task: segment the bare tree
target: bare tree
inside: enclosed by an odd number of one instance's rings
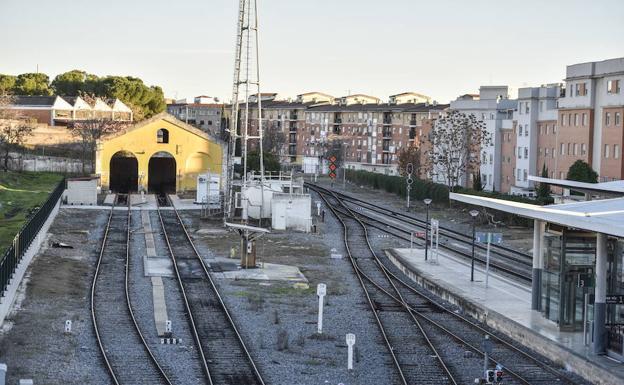
[[[91,119],[74,122],[70,127],[72,134],[73,135],[81,140],[82,158],[82,172],[85,173],[85,165],[88,155],[88,160],[92,170],[94,171],[96,146],[98,141],[105,136],[119,131],[124,128],[126,124],[108,119],[102,119],[95,118]]]
[[[283,147],[286,142],[286,137],[284,133],[281,128],[273,127],[268,126],[263,133],[263,152],[271,153],[278,156],[282,154],[283,150]]]
[[[415,177],[420,177],[421,166],[421,152],[419,147],[414,145],[409,145],[409,146],[401,148],[398,153],[398,168],[399,174],[405,176],[406,174],[407,165],[411,162],[413,169],[413,173]]]
[[[32,135],[33,125],[26,120],[15,110],[8,108],[13,102],[13,97],[6,95],[0,95],[0,148],[2,155],[4,171],[8,171],[8,166],[11,152],[17,150],[24,145],[27,138]]]
[[[491,144],[490,134],[486,131],[484,123],[476,118],[473,114],[466,114],[456,111],[450,111],[448,114],[438,119],[429,137],[430,148],[427,154],[427,167],[430,174],[442,178],[450,191],[471,171],[479,166],[479,155],[482,148]]]

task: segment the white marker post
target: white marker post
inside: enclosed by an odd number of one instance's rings
[[[488,288],[489,272],[490,253],[490,249],[492,238],[492,233],[488,233],[487,238],[487,243],[486,262],[486,268],[485,283],[485,287]]]
[[[326,284],[320,283],[317,286],[317,294],[319,298],[318,322],[317,325],[318,326],[317,330],[319,334],[322,334],[323,320],[323,313],[324,297],[326,294]]]
[[[65,333],[71,333],[72,323],[72,321],[70,320],[66,320],[65,323],[65,327],[64,329]]]
[[[356,339],[354,334],[350,333],[346,334],[346,342],[348,346],[348,370],[353,370],[353,348]]]
[[[317,215],[318,216],[322,215],[321,214],[321,203],[320,201],[316,201]]]
[[[165,331],[167,334],[171,334],[172,332],[172,321],[170,320],[166,320],[165,323]]]

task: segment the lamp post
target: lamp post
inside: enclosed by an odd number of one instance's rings
[[[425,247],[425,261],[427,261],[428,257],[428,242],[429,222],[429,207],[432,201],[431,199],[427,198],[423,200],[426,206],[426,215],[425,234],[426,240]]]
[[[476,224],[476,217],[478,216],[479,212],[476,210],[471,210],[469,213],[472,218],[472,247],[471,268],[471,282],[474,281],[474,272],[475,252],[475,240],[476,232],[475,228]]]

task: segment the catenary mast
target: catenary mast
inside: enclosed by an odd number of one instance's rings
[[[246,207],[246,190],[248,186],[248,170],[247,157],[249,149],[255,144],[259,154],[261,199],[260,217],[261,218],[264,205],[264,178],[262,103],[260,83],[258,14],[257,0],[239,0],[238,25],[236,39],[231,118],[229,130],[230,138],[228,147],[226,200],[225,219],[234,217],[235,199],[234,166],[237,160],[236,153],[237,144],[241,149],[241,155],[240,162],[244,168],[240,183],[241,189],[241,201]],[[250,133],[250,124],[253,118],[250,112],[250,97],[255,95],[257,104],[257,133]],[[243,219],[246,219],[245,210]]]

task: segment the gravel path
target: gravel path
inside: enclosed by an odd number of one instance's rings
[[[344,254],[340,225],[332,216],[327,216],[327,222],[319,225],[319,234],[283,233],[272,233],[259,242],[258,253],[261,261],[299,266],[310,282],[310,289],[295,289],[288,283],[218,279],[217,284],[267,384],[390,384],[395,373],[376,324],[362,295],[361,287],[352,272],[352,268],[347,259],[330,259],[330,248],[336,248],[338,252]],[[191,231],[199,251],[208,261],[215,256],[228,256],[230,247],[239,245],[238,236],[234,234],[212,233],[208,231]],[[327,283],[328,291],[324,313],[324,332],[321,337],[316,334],[317,305],[316,284]],[[354,333],[356,337],[356,361],[354,371],[350,374],[346,368],[347,350],[345,340],[346,333]],[[221,223],[202,223],[185,212],[183,217],[192,230],[219,228]]]
[[[185,316],[183,301],[178,287],[174,279],[162,277],[163,282],[168,315],[172,322],[174,337],[182,339],[182,344],[162,344],[157,334],[153,310],[153,302],[151,278],[145,275],[143,262],[143,258],[146,254],[145,238],[141,221],[141,211],[134,211],[132,215],[131,254],[130,272],[131,284],[130,293],[133,307],[137,321],[154,355],[173,383],[183,385],[201,384],[205,381],[194,342],[190,333]],[[163,240],[160,223],[156,211],[150,211],[150,219],[158,256],[168,257],[166,245]]]
[[[109,384],[109,377],[101,363],[101,355],[94,336],[89,305],[89,293],[95,264],[109,211],[62,209],[50,229],[48,243],[58,241],[73,245],[74,249],[43,248],[31,264],[20,289],[26,295],[20,306],[10,315],[0,336],[0,361],[8,364],[7,384],[16,384],[20,378],[31,378],[38,384],[85,384],[102,385]],[[64,334],[64,323],[66,319],[73,320],[72,334]]]

